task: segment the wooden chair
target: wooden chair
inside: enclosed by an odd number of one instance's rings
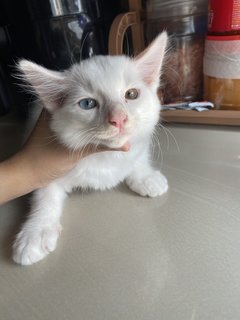
[[[124,36],[128,28],[131,27],[132,35],[133,48],[134,54],[138,54],[143,50],[145,45],[144,41],[143,26],[143,20],[144,12],[141,5],[141,0],[129,0],[129,9],[130,11],[126,13],[120,14],[115,18],[110,29],[109,39],[108,44],[108,51],[110,55],[119,55],[123,54],[123,46]]]

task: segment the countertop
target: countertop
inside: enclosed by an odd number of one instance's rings
[[[154,149],[154,164],[161,169],[168,179],[170,187],[169,192],[162,197],[151,199],[138,196],[122,185],[111,191],[103,192],[73,193],[66,201],[62,220],[63,230],[57,249],[43,261],[28,267],[20,267],[11,261],[11,245],[14,237],[28,211],[28,195],[1,206],[0,212],[0,318],[6,320],[56,320],[194,320],[207,320],[240,319],[240,129],[236,127],[216,127],[185,125],[169,125],[159,131],[158,140]],[[14,152],[21,140],[22,124],[3,120],[0,124],[0,144],[3,158]]]

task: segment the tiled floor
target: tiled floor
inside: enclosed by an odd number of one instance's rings
[[[11,244],[13,237],[24,218],[28,206],[27,197],[10,202],[0,208],[0,318],[6,320],[56,320],[201,320],[236,320],[240,318],[240,128],[204,127],[169,125],[164,133],[162,129],[159,135],[162,151],[155,147],[155,166],[160,167],[169,180],[170,192],[161,198],[149,199],[142,198],[132,193],[123,185],[109,192],[75,193],[66,202],[62,221],[64,228],[57,250],[40,263],[29,267],[21,267],[11,262]],[[0,136],[2,149],[9,155],[14,149],[14,141],[22,127],[4,124]]]

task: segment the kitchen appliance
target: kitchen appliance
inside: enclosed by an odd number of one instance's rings
[[[21,114],[26,113],[27,108],[27,102],[32,99],[16,83],[19,81],[12,76],[16,71],[15,69],[16,61],[21,58],[29,59],[46,67],[57,70],[67,69],[72,63],[78,62],[91,56],[97,54],[107,54],[109,28],[114,18],[123,8],[121,1],[87,0],[2,0],[0,3],[0,116],[15,109]]]

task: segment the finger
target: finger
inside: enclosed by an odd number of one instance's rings
[[[126,152],[130,150],[130,146],[131,147],[129,142],[126,142],[123,146],[118,149],[114,149],[117,150],[121,151]]]
[[[98,146],[97,149],[97,150],[95,149],[97,152],[108,151],[121,151],[125,152],[129,151],[130,147],[130,143],[128,142],[127,141],[124,145],[118,148],[112,148],[102,145]]]

